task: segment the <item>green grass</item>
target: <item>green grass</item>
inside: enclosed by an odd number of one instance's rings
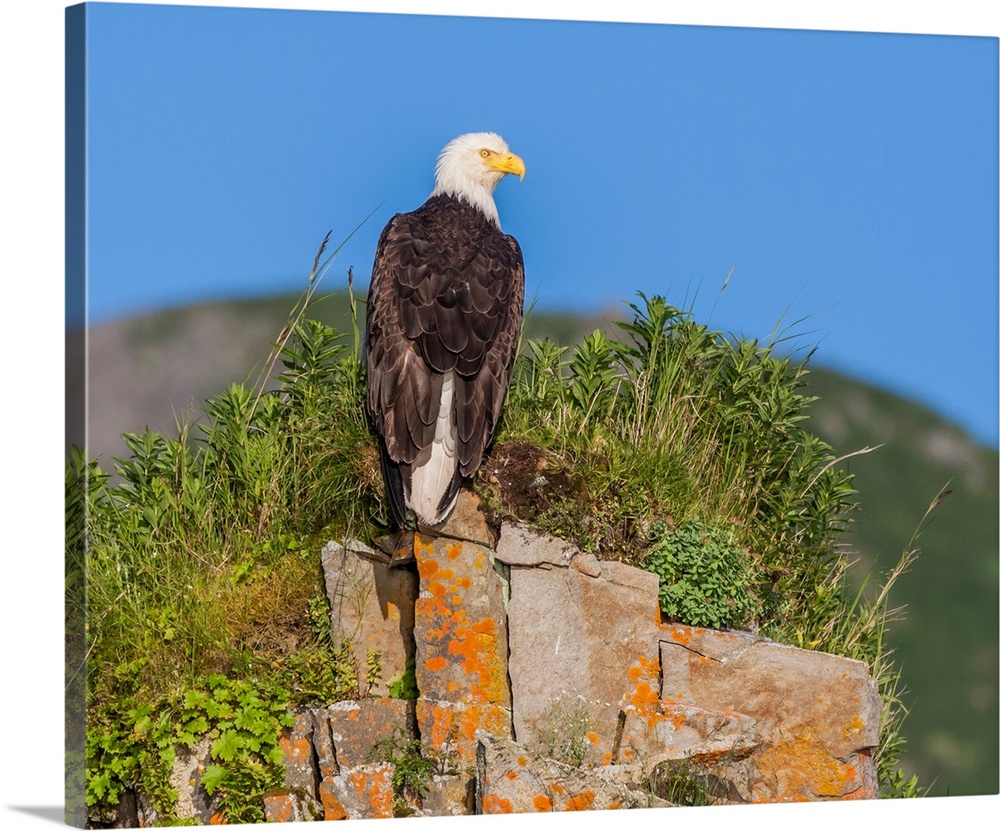
[[[332,643],[318,551],[329,538],[370,538],[388,528],[376,449],[364,412],[359,313],[351,293],[351,330],[346,337],[306,315],[322,270],[318,257],[308,286],[255,383],[231,386],[205,403],[201,425],[178,424],[175,436],[148,432],[125,436],[130,455],[116,461],[116,479],[76,455],[68,470],[68,527],[79,530],[85,512],[88,628],[88,804],[93,818],[107,817],[124,788],[144,785],[170,819],[164,774],[174,744],[185,744],[197,717],[221,752],[210,779],[231,822],[255,816],[260,794],[275,778],[273,743],[281,708],[357,695],[350,645]],[[598,553],[659,572],[666,611],[684,621],[744,626],[785,642],[867,660],[887,702],[879,771],[886,795],[916,793],[916,785],[896,774],[901,709],[883,636],[890,615],[884,591],[871,603],[849,587],[849,556],[841,537],[854,496],[852,482],[831,447],[809,432],[805,364],[776,353],[778,345],[728,338],[694,322],[690,313],[641,295],[617,338],[596,331],[572,350],[542,339],[523,342],[494,456],[513,445],[532,448],[545,473],[529,504],[512,498],[486,462],[476,483],[495,521],[511,515]],[[236,696],[254,713],[250,737],[228,734],[223,703],[244,682],[261,691],[260,703]],[[883,581],[887,590],[908,562],[909,554]],[[212,713],[190,716],[190,704],[207,702]],[[78,552],[82,535],[67,541]]]

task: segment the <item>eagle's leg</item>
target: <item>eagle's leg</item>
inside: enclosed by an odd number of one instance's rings
[[[415,561],[415,538],[419,528],[416,518],[412,511],[407,511],[405,521],[399,531],[382,536],[373,540],[374,546],[389,556],[388,566],[393,567],[403,566]]]

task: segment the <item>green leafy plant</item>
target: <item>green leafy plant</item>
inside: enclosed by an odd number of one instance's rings
[[[649,553],[646,566],[660,577],[660,606],[667,618],[716,629],[743,628],[755,625],[763,607],[755,592],[762,579],[761,569],[755,558],[737,544],[733,532],[721,525],[707,526],[695,517],[677,528],[669,529],[662,523],[653,531],[658,540]]]
[[[288,710],[288,700],[280,689],[266,694],[247,682],[230,682],[224,676],[214,675],[208,678],[205,688],[188,690],[183,697],[183,708],[179,714],[176,736],[179,742],[191,748],[203,734],[212,739],[211,754],[214,763],[207,766],[202,777],[202,784],[208,794],[218,796],[228,821],[236,823],[264,821],[262,798],[268,790],[281,786],[284,777],[283,754],[278,743],[281,730],[292,725],[294,718]]]
[[[418,690],[416,681],[415,662],[414,658],[408,659],[403,673],[397,678],[392,681],[389,686],[389,696],[393,698],[405,700],[415,700],[418,696]]]
[[[376,745],[374,759],[394,765],[392,784],[398,793],[415,797],[419,799],[427,795],[430,779],[437,765],[433,759],[425,755],[419,739],[399,731],[394,737],[381,740]]]
[[[174,820],[174,804],[178,794],[168,784],[178,747],[193,748],[205,738],[209,739],[212,762],[206,768],[201,781],[208,795],[218,795],[220,806],[229,822],[263,822],[262,795],[283,782],[283,756],[277,742],[281,729],[292,724],[287,695],[281,689],[261,689],[247,681],[231,681],[220,675],[211,675],[203,686],[190,688],[155,708],[147,702],[132,706],[112,722],[93,726],[88,733],[88,805],[115,805],[127,788],[138,788],[151,799],[161,819]]]

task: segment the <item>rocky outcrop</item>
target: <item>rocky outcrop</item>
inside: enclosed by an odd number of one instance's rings
[[[738,712],[753,722],[757,743],[749,757],[750,764],[745,782],[733,777],[741,799],[748,802],[872,798],[877,796],[877,776],[871,752],[877,744],[882,709],[876,686],[862,662],[813,651],[802,650],[742,632],[719,632],[683,626],[666,626],[660,643],[661,701],[665,710],[683,705],[714,713]],[[721,770],[718,758],[695,753],[708,769]]]
[[[266,797],[265,812],[272,821],[652,807],[684,802],[740,803],[875,798],[878,784],[871,750],[877,745],[881,704],[865,664],[836,656],[792,648],[751,634],[660,623],[657,576],[618,562],[600,560],[560,541],[508,523],[494,541],[470,494],[463,494],[456,516],[439,537],[417,536],[415,567],[390,569],[360,542],[330,543],[322,553],[335,634],[351,643],[364,699],[299,712],[280,742],[287,770],[283,790]],[[201,822],[212,806],[180,789]],[[419,693],[414,701],[389,696],[414,684]],[[197,785],[187,768],[179,776]]]
[[[415,656],[414,625],[414,608],[419,586],[417,574],[407,569],[392,569],[376,559],[375,552],[369,547],[357,541],[349,541],[346,548],[340,542],[332,541],[320,552],[331,616],[331,632],[336,644],[349,643],[355,662],[358,686],[363,695],[388,696],[392,685],[402,679]],[[376,655],[380,671],[369,689],[368,654]]]

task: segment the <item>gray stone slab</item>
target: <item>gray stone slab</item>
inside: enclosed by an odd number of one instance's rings
[[[500,538],[497,545],[496,558],[507,565],[529,566],[550,565],[567,567],[572,559],[579,553],[576,547],[558,538],[540,534],[522,525],[510,523],[504,523],[501,528]]]
[[[390,568],[365,556],[371,549],[358,541],[349,541],[345,546],[333,540],[322,549],[321,558],[331,613],[331,627],[335,642],[349,642],[354,656],[359,690],[362,695],[386,696],[391,684],[402,677],[415,655],[413,608],[418,589],[418,579],[415,571],[405,568]],[[367,677],[369,651],[376,654],[380,673],[369,689]]]

